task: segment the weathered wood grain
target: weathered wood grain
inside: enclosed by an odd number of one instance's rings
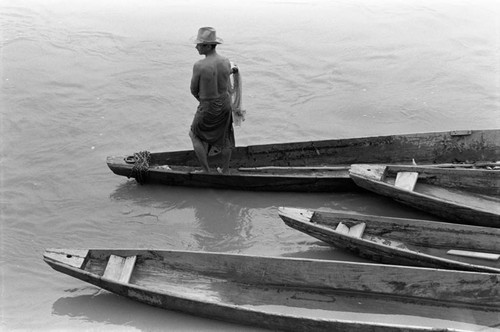
[[[500,261],[486,261],[477,257],[458,257],[448,255],[449,250],[475,251],[479,256],[500,254],[500,229],[453,224],[423,220],[364,215],[360,214],[317,211],[283,207],[279,212],[281,219],[289,226],[339,248],[350,251],[368,259],[378,262],[392,264],[473,271],[500,273]],[[339,224],[348,225],[358,225],[361,223],[366,224],[362,238],[353,238],[340,233],[335,229]],[[310,216],[308,220],[305,216]]]

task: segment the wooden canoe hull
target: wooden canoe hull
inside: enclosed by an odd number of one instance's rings
[[[167,170],[154,168],[150,168],[146,176],[146,183],[160,184],[174,186],[181,186],[205,188],[259,191],[323,192],[340,191],[355,191],[360,190],[349,177],[347,166],[343,170],[335,171],[294,171],[293,174],[286,174],[286,171],[282,171],[271,173],[263,171],[259,173],[234,171],[229,174],[207,173],[195,173],[196,167],[184,167],[187,171]],[[131,176],[131,168],[125,165],[117,166],[124,157],[112,157],[108,159],[108,164],[115,174],[126,176]]]
[[[447,250],[454,249],[488,253],[500,255],[500,229],[455,224],[403,218],[395,218],[348,213],[319,211],[313,211],[291,208],[280,208],[279,215],[286,225],[312,236],[340,249],[347,250],[367,259],[380,263],[482,272],[500,273],[500,260],[489,261],[481,258],[467,258],[448,255]],[[363,235],[359,237],[351,236],[335,230],[339,222],[350,227],[362,223],[366,225]]]
[[[500,130],[478,130],[411,134],[301,142],[271,144],[236,147],[232,154],[230,166],[231,172],[227,175],[215,173],[211,174],[199,174],[192,172],[200,167],[193,150],[152,153],[148,171],[141,174],[141,182],[181,186],[207,187],[229,189],[268,191],[349,191],[358,189],[349,177],[348,166],[355,163],[411,163],[413,159],[420,163],[430,164],[475,161],[495,161],[500,159]],[[132,164],[126,162],[127,156],[109,156],[107,160],[108,167],[117,175],[137,178]],[[213,156],[208,158],[210,166],[214,168],[221,165],[220,156]],[[266,167],[277,167],[273,171]],[[241,169],[256,168],[249,171]],[[163,166],[168,165],[170,169]]]
[[[500,199],[499,195],[500,181],[500,171],[486,170],[443,169],[428,167],[371,165],[351,165],[350,176],[358,186],[384,196],[390,197],[399,202],[435,215],[444,219],[448,222],[466,224],[489,227],[500,228]],[[396,171],[412,171],[420,173],[414,190],[408,190],[400,188],[394,185],[393,177],[388,177]]]
[[[478,324],[485,326],[497,323],[500,310],[499,274],[495,274],[412,268],[395,266],[305,259],[251,256],[231,254],[154,250],[78,250],[50,249],[44,253],[44,260],[56,270],[120,295],[154,306],[242,324],[254,325],[272,329],[302,331],[435,331],[448,330],[450,322],[446,322],[445,327],[435,326],[435,322],[444,319],[457,319],[462,324]],[[120,282],[104,277],[107,262],[112,254],[122,257],[136,257],[135,265],[129,282]],[[401,314],[419,324],[396,324],[388,314]],[[364,313],[363,303],[372,303],[370,313]],[[422,317],[429,317],[430,323],[421,324]],[[351,314],[342,311],[342,305],[347,305]]]

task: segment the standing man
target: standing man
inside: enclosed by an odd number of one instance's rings
[[[197,37],[195,41],[197,49],[200,55],[205,55],[204,59],[200,60],[194,64],[190,88],[193,96],[200,102],[191,126],[190,137],[192,141],[194,150],[204,172],[210,172],[207,156],[210,149],[221,152],[223,158],[222,173],[228,172],[232,149],[235,145],[232,116],[231,98],[229,93],[230,83],[231,65],[228,59],[217,54],[216,49],[217,44],[221,44],[222,40],[217,38],[215,29],[210,27],[204,27],[199,29]]]

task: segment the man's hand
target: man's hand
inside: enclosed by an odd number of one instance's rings
[[[231,74],[239,73],[238,72],[239,70],[237,65],[233,63],[231,63]]]

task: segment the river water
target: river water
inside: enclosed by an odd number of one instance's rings
[[[157,309],[116,296],[51,270],[42,260],[43,249],[53,247],[89,248],[93,247],[186,249],[264,255],[346,259],[357,259],[331,249],[315,240],[285,226],[276,214],[279,206],[352,211],[381,215],[423,218],[427,216],[370,194],[263,193],[141,185],[113,174],[105,165],[106,156],[144,151],[165,151],[191,148],[188,132],[197,104],[188,91],[192,66],[200,57],[190,40],[201,26],[215,26],[224,43],[217,50],[239,65],[243,80],[243,105],[247,112],[246,122],[235,130],[237,145],[466,129],[500,128],[500,2],[479,0],[335,0],[264,0],[244,1],[158,0],[1,0],[0,4],[1,42],[1,239],[0,275],[1,289],[0,326],[1,330],[150,331],[179,330],[249,330],[253,329]]]

